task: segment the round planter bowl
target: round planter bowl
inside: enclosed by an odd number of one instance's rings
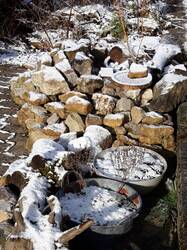
[[[136,209],[135,211],[134,211],[129,215],[125,217],[121,221],[114,225],[109,226],[105,225],[92,225],[89,231],[95,234],[95,235],[99,234],[104,236],[114,236],[121,235],[126,233],[131,229],[133,225],[133,221],[139,214],[139,212],[142,206],[142,201],[140,195],[133,188],[128,185],[123,183],[124,182],[103,178],[92,178],[88,179],[85,179],[86,183],[86,186],[96,186],[116,192],[116,199],[118,195],[124,196],[135,205]],[[77,224],[73,220],[72,223]]]
[[[140,78],[134,78],[132,79],[128,77],[128,72],[126,71],[118,71],[120,72],[116,72],[113,76],[112,79],[116,86],[122,89],[127,91],[130,90],[140,89],[144,89],[150,86],[152,82],[152,76],[149,72],[147,76],[148,77]]]
[[[117,180],[122,181],[130,185],[135,189],[141,194],[146,194],[151,192],[154,188],[158,186],[162,179],[167,169],[167,163],[165,159],[159,154],[154,151],[143,147],[133,146],[119,146],[121,147],[114,148],[110,148],[102,151],[98,154],[97,154],[95,158],[94,163],[96,174],[98,176],[99,176],[112,179],[113,180]],[[159,176],[149,179],[139,179],[141,180],[125,179],[125,180],[120,176],[113,176],[110,174],[106,174],[101,171],[100,170],[98,166],[97,161],[99,159],[104,159],[105,154],[111,152],[111,153],[117,150],[123,150],[125,151],[130,149],[133,148],[133,147],[145,153],[149,153],[153,155],[159,159],[162,163],[164,168],[162,174]]]

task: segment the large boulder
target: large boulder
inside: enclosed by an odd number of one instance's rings
[[[184,101],[187,95],[187,75],[186,71],[180,70],[175,70],[174,72],[170,72],[163,77],[154,87],[153,92],[153,99],[150,104],[150,109],[159,112],[169,112],[176,108],[178,105]]]
[[[41,92],[47,95],[54,95],[62,93],[64,93],[70,90],[68,85],[64,78],[55,67],[52,67],[46,66],[42,68],[42,70],[34,72],[32,75],[32,81],[34,85],[35,86],[39,88]]]

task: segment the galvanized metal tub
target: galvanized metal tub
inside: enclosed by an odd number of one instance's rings
[[[133,188],[126,184],[122,182],[114,180],[102,178],[91,178],[85,180],[87,186],[96,186],[104,188],[115,192],[119,197],[119,193],[123,198],[123,196],[135,205],[136,209],[136,210],[132,212],[129,216],[126,216],[117,224],[109,226],[105,225],[95,225],[91,226],[90,230],[94,233],[109,236],[121,235],[126,233],[131,229],[133,224],[133,220],[139,215],[139,212],[142,206],[142,201],[140,195]]]
[[[107,149],[102,151],[98,154],[96,156],[94,161],[95,171],[97,175],[98,176],[112,179],[121,181],[125,183],[127,183],[137,190],[138,192],[142,194],[146,194],[150,192],[159,184],[163,177],[167,169],[167,163],[165,159],[159,154],[154,151],[143,147],[133,146],[122,146],[120,147]],[[111,154],[117,150],[125,151],[128,150],[133,147],[142,152],[147,152],[153,155],[160,160],[163,164],[163,170],[161,175],[151,179],[145,179],[137,180],[129,179],[125,179],[120,176],[114,176],[108,175],[105,173],[104,173],[99,169],[97,161],[100,160],[104,159],[104,157],[107,153],[111,153]],[[109,166],[107,167],[110,167],[110,163]]]

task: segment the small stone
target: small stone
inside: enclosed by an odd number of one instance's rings
[[[95,75],[81,75],[80,80],[80,81],[77,87],[78,91],[89,94],[93,94],[94,93],[98,90],[100,90],[103,86],[104,83],[103,82],[102,78],[99,77]]]
[[[82,132],[80,131],[84,132],[85,128],[85,125],[81,117],[78,113],[70,113],[67,117],[65,121],[65,123],[69,129],[71,133],[72,132]]]
[[[45,66],[42,70],[34,72],[32,75],[32,81],[34,85],[35,86],[39,88],[41,92],[47,95],[54,95],[62,93],[64,93],[70,90],[68,85],[64,78],[55,67],[53,67]]]
[[[135,134],[133,135],[139,136],[140,135],[140,131],[141,125],[140,124],[136,124],[132,122],[127,122],[129,123],[124,124],[124,126],[128,133]]]
[[[60,118],[65,119],[67,116],[67,112],[65,110],[65,105],[63,103],[59,102],[50,102],[46,104],[45,105],[46,110],[52,113],[56,113]]]
[[[87,56],[86,55],[84,52],[77,52],[74,59],[73,66],[76,71],[81,75],[87,75],[91,74],[92,70],[93,61]]]
[[[75,96],[76,96],[87,99],[87,96],[84,94],[80,92],[74,91],[69,91],[63,94],[58,96],[58,97],[64,104],[68,99],[69,98]]]
[[[116,105],[115,112],[123,112],[130,111],[134,104],[133,105],[133,101],[125,97],[122,97],[122,98],[118,100]]]
[[[53,113],[47,120],[47,124],[50,125],[57,123],[58,123],[60,118],[59,117],[56,113]]]
[[[146,66],[140,64],[132,63],[129,70],[128,75],[129,78],[142,78],[147,77],[148,73],[148,71],[147,67],[144,67]]]
[[[96,125],[91,125],[87,127],[85,131],[84,136],[89,137],[94,146],[101,147],[103,149],[109,148],[112,144],[112,137],[110,132],[106,129],[100,126]]]
[[[138,124],[142,121],[145,116],[145,111],[140,107],[134,106],[131,110],[131,115],[132,121],[134,124]]]
[[[102,125],[103,124],[103,120],[102,117],[98,116],[99,115],[88,114],[85,121],[86,127],[88,127],[90,125]]]
[[[64,123],[65,122],[60,122],[62,123],[57,123],[45,126],[42,130],[45,134],[53,137],[60,137],[60,135],[67,132],[67,128]]]
[[[146,89],[142,95],[141,100],[141,105],[144,106],[148,104],[153,98],[153,93],[152,89],[148,88],[149,89]]]
[[[95,109],[97,110],[97,114],[105,115],[109,113],[112,113],[115,107],[117,100],[114,98],[110,96],[101,94],[99,93],[95,93],[94,95],[93,93],[92,99],[94,103]]]
[[[125,135],[126,133],[126,129],[122,126],[118,127],[115,127],[114,130],[117,136],[118,135]]]
[[[122,125],[123,125],[124,119],[124,114],[120,113],[115,113],[117,114],[108,114],[104,117],[103,122],[104,125],[108,126],[113,128],[118,127]]]
[[[134,90],[130,90],[126,91],[125,95],[127,96],[125,97],[132,99],[133,100],[137,100],[140,94],[141,90],[140,89],[136,89]]]
[[[74,112],[78,113],[82,115],[86,115],[92,111],[92,105],[89,101],[84,99],[77,96],[73,96],[69,98],[68,99],[66,102],[65,106],[66,110],[68,110],[70,112]]]
[[[142,123],[149,124],[157,125],[158,124],[162,123],[164,121],[164,117],[161,115],[157,113],[152,111],[153,112],[149,112],[145,113],[145,117],[143,118]]]

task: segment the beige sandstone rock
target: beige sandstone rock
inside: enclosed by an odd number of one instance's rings
[[[45,66],[42,70],[34,72],[32,75],[32,81],[34,85],[35,86],[39,88],[41,92],[47,95],[54,95],[62,93],[64,93],[70,90],[68,85],[64,78],[55,67],[51,67]]]
[[[59,102],[50,102],[45,105],[46,110],[52,113],[56,113],[60,118],[65,119],[67,116],[67,112],[65,110],[65,105],[63,103]]]
[[[88,114],[85,121],[86,127],[90,125],[102,125],[103,124],[103,120],[102,117],[98,116],[99,115]]]
[[[25,103],[17,113],[17,117],[18,121],[21,125],[25,126],[25,121],[29,119],[31,119],[35,120],[36,123],[44,123],[46,120],[47,119],[46,114],[47,111],[42,107],[40,106],[36,106],[26,103]]]
[[[92,111],[92,105],[89,101],[84,99],[77,96],[75,96],[68,98],[68,100],[66,102],[65,106],[66,110],[68,110],[70,112],[74,112],[78,113],[82,115],[86,115]]]
[[[29,132],[33,130],[40,129],[44,127],[44,124],[43,123],[39,123],[37,122],[33,119],[29,119],[25,120],[25,125]]]
[[[63,123],[65,122],[60,122],[62,123],[57,123],[45,126],[42,130],[45,134],[53,137],[60,137],[60,135],[67,132],[67,128],[65,124]]]
[[[157,113],[152,111],[153,112],[149,112],[145,113],[145,115],[142,121],[142,123],[148,124],[152,125],[150,124],[156,125],[162,123],[164,121],[164,117],[161,115]]]
[[[60,118],[59,117],[56,113],[53,113],[47,120],[47,124],[50,125],[54,124],[59,122]]]
[[[163,125],[157,125],[159,126],[153,125],[142,125],[140,129],[140,135],[139,139],[141,143],[148,144],[156,144],[163,145],[164,143],[164,137],[165,139],[173,135],[174,131],[174,128],[169,126]]]
[[[131,110],[131,115],[132,121],[134,124],[138,124],[142,121],[145,116],[145,111],[140,107],[134,106]]]
[[[77,52],[74,59],[73,66],[76,71],[81,75],[89,75],[91,74],[93,61],[83,52]]]
[[[133,100],[137,100],[138,96],[139,97],[141,90],[142,89],[136,89],[134,90],[130,90],[126,91],[125,95],[127,96],[125,97],[132,99]]]
[[[65,121],[65,123],[69,129],[71,133],[72,132],[83,132],[85,129],[85,125],[81,117],[78,113],[70,113],[67,117]]]
[[[93,93],[92,99],[94,103],[95,109],[97,110],[97,114],[105,115],[109,113],[112,113],[115,107],[117,100],[114,98],[110,96],[101,94],[99,93],[95,93],[94,95]]]
[[[1,211],[0,209],[0,223],[4,222],[13,218],[13,214],[9,212],[5,211]]]
[[[132,100],[129,99],[125,97],[122,97],[122,98],[118,100],[116,105],[115,112],[123,112],[130,111],[134,104],[133,104]]]
[[[142,95],[141,100],[141,105],[144,106],[148,104],[152,99],[153,97],[153,93],[152,89],[148,88],[149,89],[146,89]]]
[[[36,140],[37,141],[39,139],[50,139],[54,140],[59,138],[59,136],[50,136],[45,134],[42,130],[43,129],[35,129],[37,130],[30,131],[29,135],[28,133],[28,138],[26,144],[26,148],[29,152],[32,148],[32,146]]]
[[[79,84],[78,84],[77,88],[80,92],[90,94],[96,93],[95,92],[103,87],[103,82],[102,78],[99,78],[101,77],[95,75],[91,75],[87,74],[88,75],[81,75]]]
[[[38,93],[33,91],[28,91],[30,92],[26,92],[23,94],[23,98],[25,101],[26,102],[30,103],[30,104],[38,106],[46,104],[49,100],[47,96],[46,95],[42,93]]]
[[[59,62],[56,64],[55,65],[56,69],[58,69],[67,80],[67,82],[71,84],[72,86],[76,86],[79,82],[79,79],[77,75],[71,66],[68,60],[69,59],[64,59],[63,61]]]
[[[54,52],[53,59],[54,63],[56,64],[63,61],[65,59],[67,59],[65,53],[64,54],[63,50],[61,50],[57,51],[55,54]]]
[[[117,136],[118,135],[125,135],[126,133],[126,129],[122,126],[118,127],[115,127],[114,130]]]
[[[124,114],[120,113],[115,113],[117,114],[108,114],[104,117],[103,122],[104,125],[108,126],[113,128],[118,127],[122,125],[123,125],[124,119]]]
[[[61,101],[65,103],[68,99],[69,98],[73,96],[77,96],[83,98],[85,98],[86,100],[87,96],[86,95],[80,92],[74,91],[69,91],[63,94],[58,96],[58,97]]]
[[[138,145],[138,141],[134,140],[135,139],[130,138],[126,135],[117,135],[116,139],[117,137],[117,140],[121,143],[119,144],[126,145],[133,145],[137,146]]]

